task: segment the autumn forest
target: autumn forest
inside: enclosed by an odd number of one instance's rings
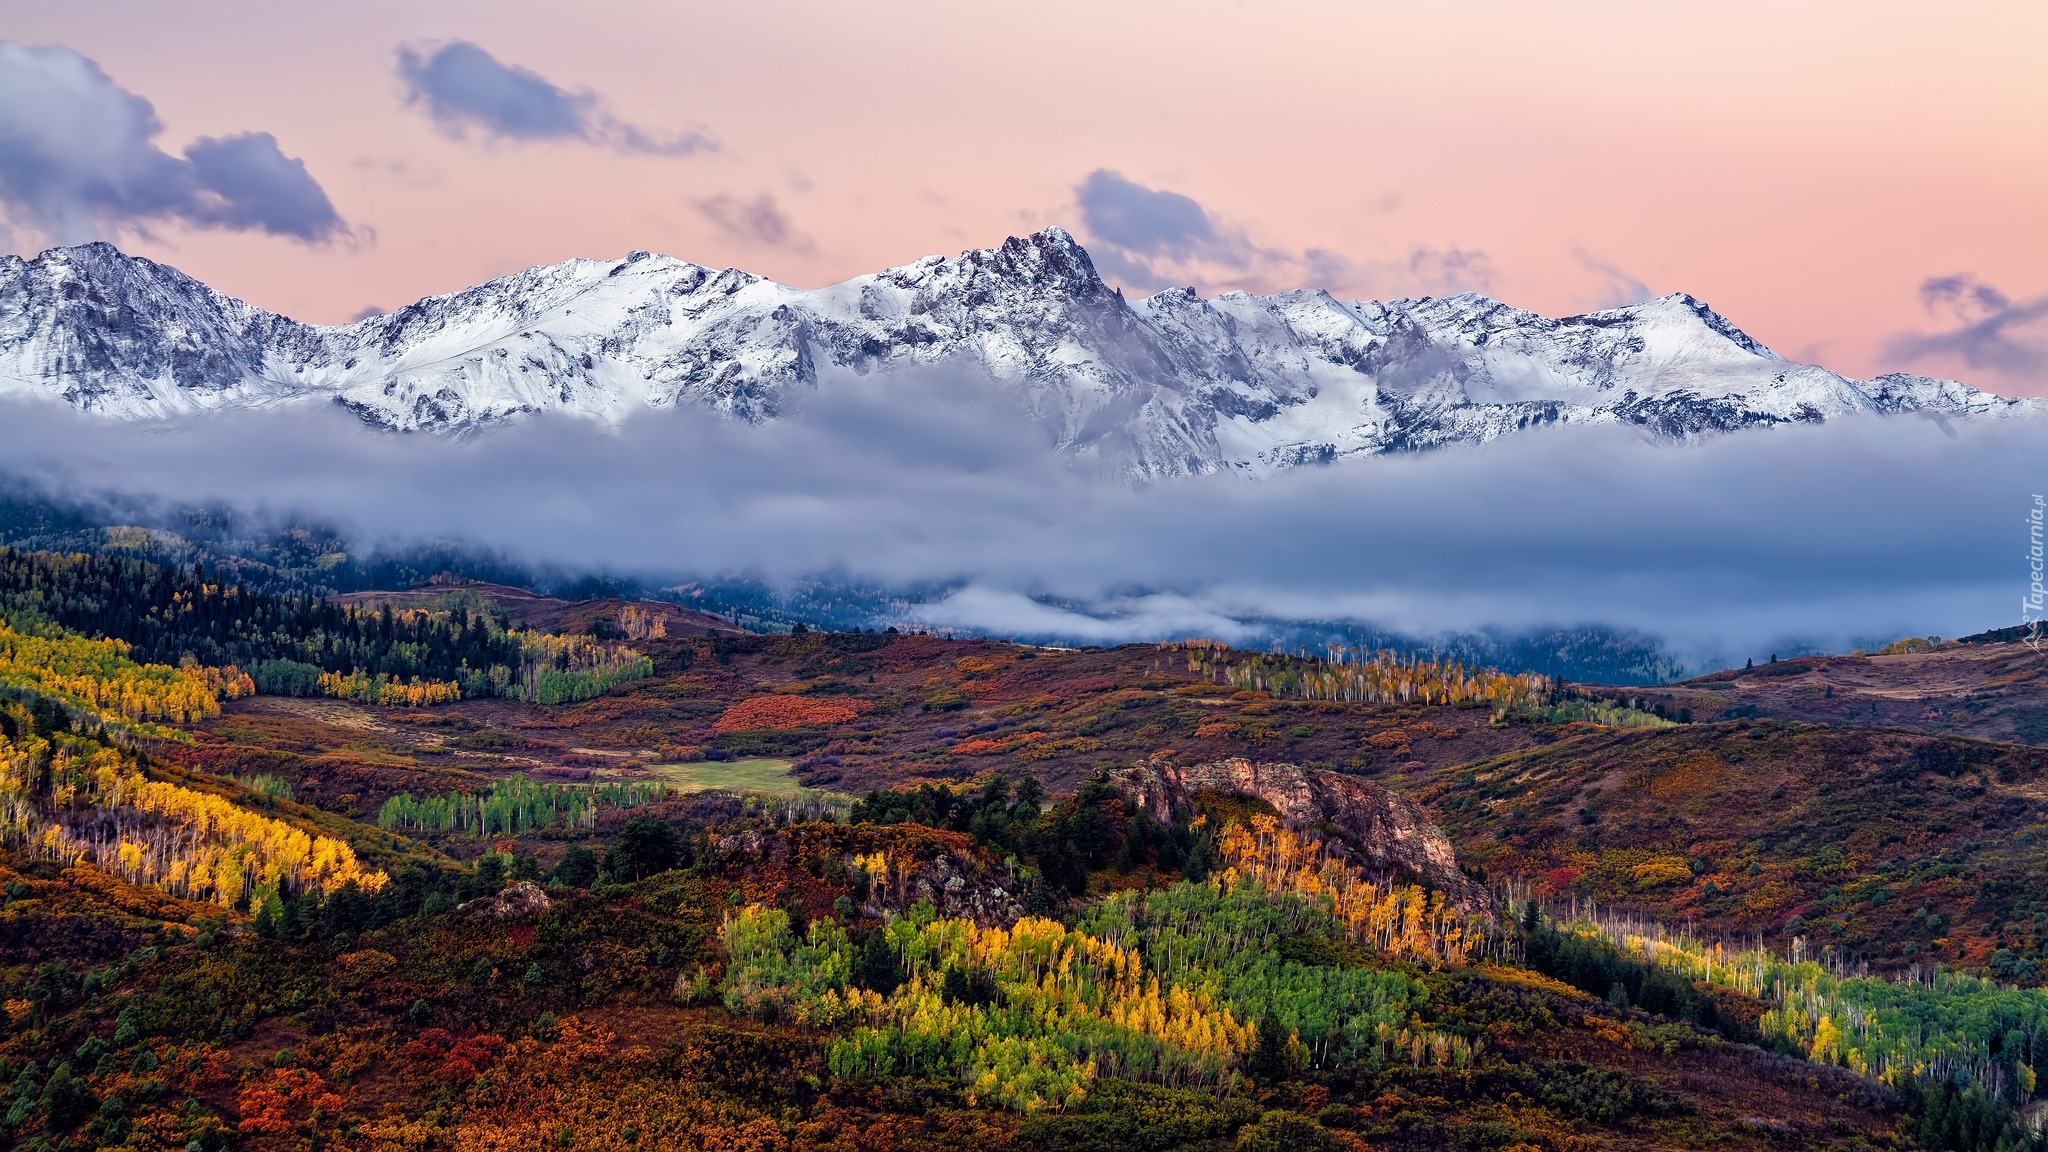
[[[310,581],[171,559],[111,541],[102,549],[0,553],[0,1146],[28,1149],[836,1149],[1221,1150],[1834,1148],[2014,1152],[2048,1146],[2048,750],[1944,731],[1938,706],[1880,724],[1826,723],[1772,704],[1771,683],[1830,678],[1824,705],[1962,660],[2004,660],[2000,693],[2038,692],[2040,674],[1998,637],[1925,642],[1870,656],[1766,665],[1651,689],[1583,684],[1430,652],[1346,647],[1250,652],[1202,639],[1112,648],[1046,648],[900,631],[757,631],[659,600],[558,599],[447,578],[344,595]]]

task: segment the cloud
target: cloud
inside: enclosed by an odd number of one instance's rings
[[[798,231],[773,196],[763,193],[750,201],[725,193],[696,202],[698,211],[731,239],[753,245],[797,251],[810,251],[814,245],[811,239]]]
[[[1616,266],[1594,256],[1583,248],[1576,248],[1573,253],[1581,265],[1600,276],[1603,282],[1593,302],[1594,307],[1599,310],[1622,308],[1654,299],[1658,296],[1646,283]]]
[[[401,46],[398,51],[398,71],[409,104],[423,107],[442,134],[464,140],[472,130],[486,137],[519,141],[574,140],[628,154],[681,155],[717,150],[716,141],[696,129],[663,135],[622,121],[608,111],[597,93],[562,89],[531,70],[499,61],[482,47],[468,41],[456,40],[435,45]]]
[[[1984,283],[1969,272],[1929,278],[1919,287],[1923,305],[1931,312],[1947,309],[1965,319],[2000,313],[2012,307],[2009,297],[1994,286]]]
[[[255,229],[277,235],[318,238],[341,225],[330,200],[299,159],[284,156],[272,134],[257,132],[221,138],[202,138],[187,147],[185,154],[200,187],[212,195],[202,200],[201,217],[208,223],[239,230]]]
[[[1194,199],[1176,192],[1147,188],[1105,168],[1091,172],[1075,190],[1085,226],[1094,239],[1137,256],[1168,256],[1180,259],[1203,257],[1243,264],[1245,244],[1221,237],[1206,211]]]
[[[1177,192],[1146,187],[1106,168],[1090,172],[1074,190],[1091,256],[1109,277],[1141,291],[1154,291],[1174,283],[1211,284],[1219,272],[1227,280],[1271,259],[1239,231],[1220,228],[1197,200]]]
[[[1377,261],[1358,261],[1327,249],[1311,248],[1302,255],[1304,274],[1301,284],[1339,293],[1361,293],[1383,298],[1399,296],[1444,296],[1463,292],[1489,292],[1495,277],[1490,258],[1483,251],[1415,246],[1403,258]]]
[[[16,473],[70,495],[108,489],[325,518],[372,540],[467,539],[524,558],[639,576],[652,586],[731,571],[784,580],[838,572],[863,585],[951,587],[952,595],[921,610],[930,624],[1111,642],[1203,633],[1237,640],[1273,619],[1362,621],[1411,635],[1600,624],[1659,636],[1700,664],[1814,645],[1841,648],[1875,635],[1960,634],[2009,623],[2027,572],[2018,561],[2025,494],[2048,489],[2039,418],[1952,422],[1953,440],[1931,421],[1873,418],[1733,435],[1685,448],[1645,443],[1621,427],[1562,428],[1505,439],[1482,448],[1341,461],[1252,482],[1216,475],[1133,488],[1091,477],[1052,452],[1016,395],[975,377],[939,371],[827,377],[786,416],[759,426],[722,421],[694,406],[637,417],[616,428],[565,418],[536,419],[466,443],[367,432],[329,405],[198,418],[165,428],[106,423],[54,404],[0,408],[0,457]]]
[[[1887,345],[1889,353],[1911,362],[1952,358],[1972,368],[2038,384],[2048,368],[2048,295],[2016,302],[2004,292],[1969,273],[1927,278],[1919,288],[1922,301],[1929,314],[1945,314],[1956,326],[1938,333],[1907,333],[1896,337]]]
[[[1221,221],[1193,198],[1177,191],[1147,187],[1109,169],[1096,169],[1073,189],[1089,252],[1106,278],[1145,293],[1180,284],[1206,291],[1237,289],[1264,292],[1308,286],[1337,292],[1380,295],[1439,295],[1489,289],[1494,273],[1485,252],[1418,245],[1396,259],[1361,261],[1323,247],[1298,252],[1256,244],[1244,229]]]
[[[81,243],[171,220],[195,227],[263,232],[311,243],[347,237],[351,233],[303,162],[285,155],[271,133],[253,132],[195,140],[178,157],[165,152],[154,141],[164,128],[149,101],[120,87],[93,61],[63,46],[31,47],[0,41],[0,198],[11,221],[57,244]]]
[[[1485,291],[1490,289],[1494,275],[1490,259],[1485,252],[1452,248],[1445,249],[1418,247],[1411,251],[1405,263],[1406,276],[1413,282],[1438,295],[1470,291]]]

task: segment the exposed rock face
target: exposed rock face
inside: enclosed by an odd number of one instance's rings
[[[1010,926],[1023,916],[1025,910],[1016,894],[1005,889],[999,876],[971,858],[956,858],[942,853],[916,867],[914,872],[902,882],[878,887],[862,912],[872,918],[880,918],[891,912],[901,914],[920,901],[930,901],[941,917],[970,919],[984,926]]]
[[[1192,808],[1196,794],[1204,790],[1263,799],[1291,824],[1333,832],[1340,843],[1350,850],[1352,862],[1378,876],[1423,884],[1444,894],[1466,913],[1492,910],[1492,895],[1461,872],[1451,843],[1420,806],[1378,785],[1328,770],[1234,758],[1185,767],[1149,760],[1118,773],[1116,782],[1126,795],[1145,808],[1156,821],[1168,822]]]
[[[869,897],[859,912],[870,920],[905,914],[920,901],[928,901],[941,917],[970,919],[984,926],[1009,926],[1025,914],[1022,895],[1001,867],[973,848],[970,840],[956,833],[923,829],[908,842],[853,841],[841,828],[841,834],[811,832],[801,840],[789,832],[746,829],[713,841],[722,857],[747,863],[746,874],[754,877],[753,865],[791,866],[818,853],[822,835],[828,850],[848,872],[861,863],[860,857],[879,851],[887,857],[887,874],[873,877]]]
[[[519,881],[496,895],[473,900],[460,906],[460,911],[471,918],[512,919],[536,915],[547,911],[552,905],[551,899],[539,885],[531,881]]]

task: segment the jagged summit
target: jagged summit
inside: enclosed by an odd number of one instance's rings
[[[1103,281],[1085,248],[1058,226],[950,258],[935,256],[817,290],[794,289],[737,269],[715,270],[654,252],[539,266],[347,325],[305,325],[220,294],[174,269],[97,243],[0,260],[0,395],[51,397],[108,417],[147,421],[221,409],[313,401],[339,403],[375,427],[468,435],[535,412],[563,412],[616,423],[646,409],[694,406],[739,422],[771,421],[833,372],[886,373],[908,366],[950,364],[1017,393],[1063,451],[1138,479],[1227,470],[1257,473],[1340,457],[1483,442],[1533,426],[1625,422],[1666,440],[1864,412],[1934,411],[1955,416],[2040,411],[2040,402],[1996,397],[1958,383],[1896,373],[1863,383],[1781,358],[1697,298],[1681,293],[1629,307],[1551,319],[1475,293],[1409,300],[1345,302],[1317,289],[1204,299],[1188,288],[1130,300]]]

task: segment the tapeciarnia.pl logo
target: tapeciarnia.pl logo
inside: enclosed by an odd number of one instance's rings
[[[2021,639],[2036,653],[2041,653],[2048,639],[2043,633],[2044,619],[2048,619],[2048,588],[2044,588],[2044,513],[2048,513],[2048,503],[2041,494],[2035,494],[2028,518],[2030,546],[2027,555],[2030,570],[2030,581],[2027,595],[2023,597],[2022,624],[2026,629]]]

